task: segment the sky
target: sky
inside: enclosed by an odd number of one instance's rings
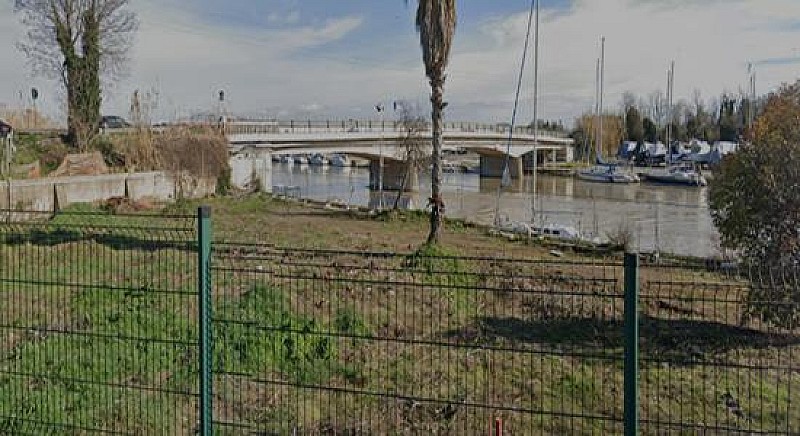
[[[392,0],[130,0],[130,8],[138,14],[141,25],[134,39],[127,76],[105,86],[103,113],[127,116],[131,92],[137,89],[153,94],[153,119],[165,122],[195,113],[215,111],[218,90],[225,90],[227,111],[234,114],[283,119],[313,119],[378,118],[374,105],[399,100],[412,102],[424,116],[429,110],[429,91],[414,23],[416,1]],[[625,91],[643,95],[665,88],[667,67],[675,60],[675,100],[690,100],[697,89],[706,99],[747,87],[747,63],[755,64],[758,93],[767,93],[800,77],[800,0],[541,0],[538,118],[570,122],[593,107],[596,61],[600,54],[600,37],[606,38],[605,85],[605,109],[617,111]],[[452,121],[510,122],[521,60],[530,0],[457,0],[458,22],[445,88],[446,118]],[[52,117],[63,119],[64,98],[57,82],[32,75],[23,55],[15,48],[25,31],[13,9],[13,0],[0,1],[0,105],[19,108],[29,104],[30,87],[40,89],[39,108]],[[533,112],[533,64],[531,47],[521,89],[519,119],[529,123]]]

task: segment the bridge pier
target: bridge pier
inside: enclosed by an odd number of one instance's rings
[[[261,192],[272,193],[272,162],[268,152],[257,153],[255,152],[242,152],[234,155],[229,158],[229,165],[231,169],[230,181],[233,186],[241,189],[257,187]]]
[[[506,159],[505,155],[480,155],[480,177],[497,178],[502,178]],[[512,179],[518,179],[523,177],[523,159],[520,157],[509,157],[508,160],[510,175]]]
[[[398,191],[403,189],[403,180],[406,175],[406,180],[404,192],[417,192],[419,189],[419,183],[417,171],[407,171],[405,162],[393,159],[384,158],[383,173],[383,191]],[[380,169],[380,160],[373,157],[370,161],[370,190],[379,191]]]

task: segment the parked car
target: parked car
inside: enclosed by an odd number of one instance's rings
[[[112,115],[110,116],[103,116],[101,120],[100,127],[103,129],[109,129],[126,128],[132,126],[121,117]]]

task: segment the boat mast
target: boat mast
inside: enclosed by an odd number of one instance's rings
[[[595,150],[595,155],[598,156],[599,146],[599,130],[597,122],[599,120],[600,110],[600,58],[596,58],[596,71],[595,94],[595,102],[594,113],[595,117],[594,130],[595,142],[594,140]],[[587,160],[587,164],[591,164],[591,153],[588,153]]]
[[[603,123],[604,101],[604,80],[605,58],[605,39],[604,35],[601,39],[601,56],[600,79],[600,98],[599,102],[600,108],[600,118],[599,122],[600,130],[600,152],[602,155],[603,149]]]
[[[533,129],[534,143],[533,161],[532,172],[532,180],[531,215],[531,222],[535,224],[536,218],[537,182],[538,150],[538,92],[539,50],[540,33],[539,30],[540,4],[540,0],[536,0],[535,21],[534,67],[534,90],[533,113],[534,131]]]
[[[510,127],[506,152],[506,156],[504,162],[502,179],[497,191],[497,197],[495,213],[495,224],[499,226],[500,220],[500,199],[503,187],[510,182],[511,177],[509,163],[518,108],[520,93],[522,86],[524,74],[527,58],[531,33],[531,29],[533,21],[534,6],[534,2],[539,0],[531,0],[531,3],[521,63],[518,76]]]
[[[750,102],[748,112],[748,119],[747,121],[749,130],[750,128],[751,130],[754,122],[756,106],[756,73],[753,67],[753,63],[748,63],[749,85],[749,90],[748,88]]]
[[[672,61],[670,67],[667,72],[667,93],[666,97],[667,101],[667,127],[666,125],[667,166],[671,165],[672,152],[671,148],[672,124],[673,114],[672,116],[673,106],[673,98],[674,76],[674,61]]]

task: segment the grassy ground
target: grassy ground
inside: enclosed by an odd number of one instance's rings
[[[552,258],[549,246],[505,240],[459,222],[448,222],[441,250],[412,254],[426,237],[426,217],[415,213],[376,217],[312,209],[263,197],[210,200],[216,240],[267,243],[274,246],[217,245],[214,267],[215,417],[220,434],[360,434],[485,434],[496,417],[504,419],[507,434],[607,434],[622,431],[622,272],[618,258],[588,257],[566,250],[564,258]],[[181,219],[79,216],[60,216],[46,226],[0,226],[0,330],[0,433],[88,434],[90,427],[145,434],[191,434],[196,425],[197,327],[192,223]],[[743,318],[739,302],[746,287],[742,280],[699,269],[647,267],[641,269],[642,418],[645,434],[766,431],[791,433],[800,431],[800,409],[794,405],[800,385],[798,331],[777,331]],[[280,246],[404,253],[397,256],[284,249]],[[192,213],[198,204],[180,202],[163,213]],[[108,225],[125,225],[132,229],[105,230]],[[484,260],[501,257],[529,260]]]

